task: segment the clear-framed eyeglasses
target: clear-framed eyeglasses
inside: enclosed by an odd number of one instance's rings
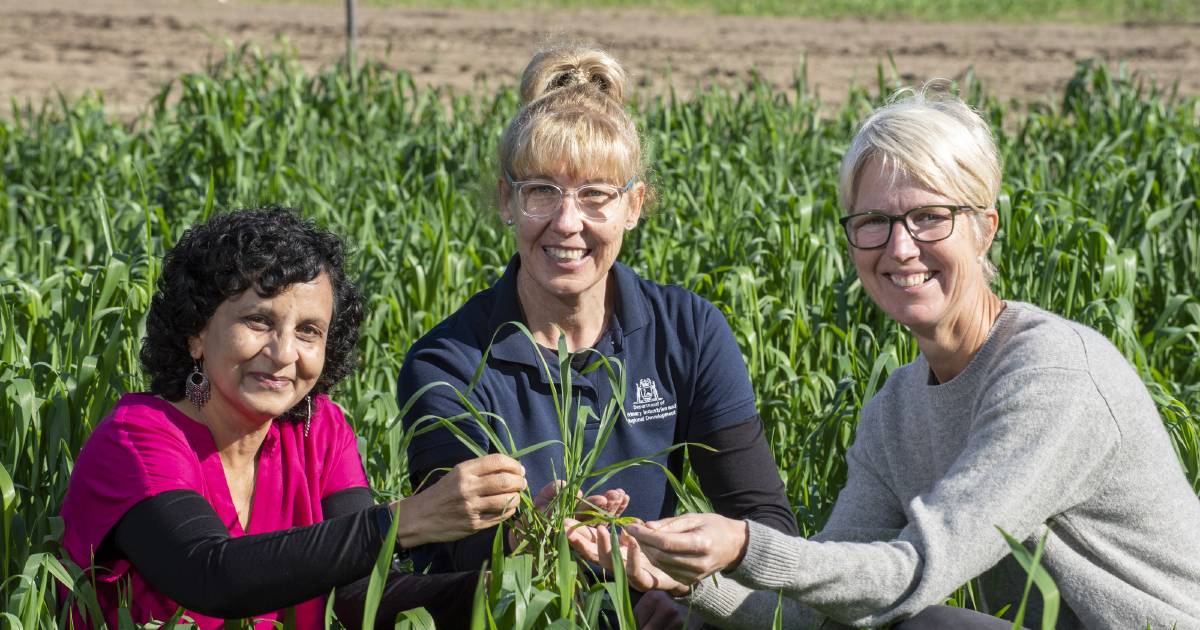
[[[533,219],[547,219],[556,214],[562,206],[565,197],[573,197],[583,217],[590,222],[603,222],[609,219],[618,206],[617,202],[623,194],[629,191],[637,180],[636,176],[630,178],[624,186],[619,186],[603,183],[586,184],[572,189],[566,189],[552,182],[544,180],[516,181],[506,173],[506,177],[515,194],[516,202],[524,215]]]
[[[956,214],[986,209],[982,206],[952,205],[927,205],[910,209],[900,214],[890,214],[880,210],[869,210],[844,216],[839,221],[843,227],[851,246],[860,249],[877,249],[886,246],[890,240],[895,222],[900,222],[915,241],[928,243],[943,240],[953,235]]]

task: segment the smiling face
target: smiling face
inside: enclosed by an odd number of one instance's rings
[[[311,391],[321,374],[325,361],[326,338],[330,327],[334,300],[331,282],[327,274],[323,272],[309,282],[292,284],[272,297],[261,297],[252,288],[220,304],[202,331],[188,341],[192,357],[203,362],[203,368],[211,383],[211,398],[204,411],[232,415],[242,424],[252,426],[263,424],[291,409]]]
[[[522,294],[534,296],[534,304],[521,304],[527,311],[538,308],[541,299],[574,300],[589,296],[603,296],[607,276],[620,250],[624,232],[637,225],[645,192],[644,184],[637,183],[612,203],[607,212],[607,220],[599,222],[586,219],[574,197],[565,196],[559,211],[546,218],[532,218],[521,212],[515,195],[507,182],[500,182],[501,218],[514,223],[517,247],[521,262],[518,280],[526,289]],[[622,183],[560,173],[528,178],[553,182],[568,191],[589,183],[606,183],[621,187]]]
[[[974,213],[962,213],[956,216],[953,234],[944,240],[927,243],[915,241],[901,223],[894,223],[888,243],[883,248],[866,250],[851,247],[851,254],[864,288],[882,310],[920,336],[933,336],[936,329],[962,321],[964,316],[976,312],[978,304],[990,294],[981,260],[995,232],[998,219],[995,210],[991,208]],[[901,174],[893,175],[891,168],[881,168],[875,159],[863,168],[853,212],[879,210],[891,215],[898,215],[914,207],[942,204],[960,205],[961,201],[948,198]],[[971,220],[983,220],[985,228],[985,244],[978,242],[971,224]]]

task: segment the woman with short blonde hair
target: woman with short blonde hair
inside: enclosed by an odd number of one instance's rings
[[[781,601],[786,628],[807,628],[826,623],[875,627],[902,621],[899,628],[999,628],[1011,625],[988,615],[940,606],[956,588],[979,577],[978,605],[987,613],[1014,615],[1027,582],[998,528],[1031,548],[1045,538],[1042,564],[1057,582],[1062,599],[1058,628],[1200,628],[1200,502],[1184,475],[1154,403],[1137,374],[1112,343],[1092,329],[1022,302],[1001,299],[990,289],[987,253],[998,227],[999,158],[986,122],[963,102],[936,89],[914,91],[877,111],[864,122],[844,159],[840,178],[841,220],[860,281],[878,307],[913,333],[921,353],[915,361],[896,370],[862,410],[855,440],[847,454],[848,480],[824,529],[810,540],[787,536],[752,523],[709,514],[688,515],[627,527],[630,581],[644,588],[663,588],[680,595],[712,621],[726,627],[766,628]],[[1035,591],[1026,619],[1040,618],[1040,601]],[[606,554],[607,537],[599,531],[599,555]],[[702,579],[722,571],[720,581]]]
[[[883,167],[895,166],[893,174],[906,174],[931,190],[941,191],[961,202],[978,209],[993,208],[1000,192],[1002,174],[999,154],[989,126],[980,115],[959,99],[946,97],[951,86],[944,79],[928,82],[921,90],[900,91],[891,103],[880,108],[864,121],[843,158],[839,174],[839,200],[843,208],[854,208],[857,201],[858,185],[867,166],[873,164]],[[977,213],[968,214],[973,235],[985,251],[990,245],[985,216]],[[991,281],[997,270],[985,254],[982,259],[985,277]]]

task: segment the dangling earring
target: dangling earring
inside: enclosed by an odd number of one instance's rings
[[[192,404],[198,409],[202,408],[210,399],[211,391],[211,383],[202,370],[200,361],[196,359],[194,370],[185,380],[185,395]]]
[[[307,404],[307,408],[303,436],[307,439],[309,434],[312,418],[312,399],[311,395],[307,395],[305,398]]]
[[[515,223],[514,219],[508,218],[510,219],[506,219],[504,223],[505,225],[510,227],[514,225]]]

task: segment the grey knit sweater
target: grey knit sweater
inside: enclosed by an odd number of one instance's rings
[[[984,345],[961,374],[945,384],[930,385],[930,370],[923,357],[895,371],[862,412],[856,440],[848,452],[848,479],[824,531],[812,539],[792,538],[751,522],[747,554],[737,570],[699,585],[688,600],[709,620],[726,627],[769,628],[778,602],[782,601],[786,628],[877,626],[904,618],[942,601],[957,587],[980,575],[986,606],[994,611],[1020,600],[1026,575],[1014,564],[997,525],[1031,548],[1048,531],[1043,563],[1058,584],[1063,602],[1058,628],[1156,628],[1200,629],[1200,502],[1186,481],[1161,419],[1144,385],[1117,349],[1096,331],[1022,303],[1008,301]],[[1040,623],[1036,613],[1026,623]]]

